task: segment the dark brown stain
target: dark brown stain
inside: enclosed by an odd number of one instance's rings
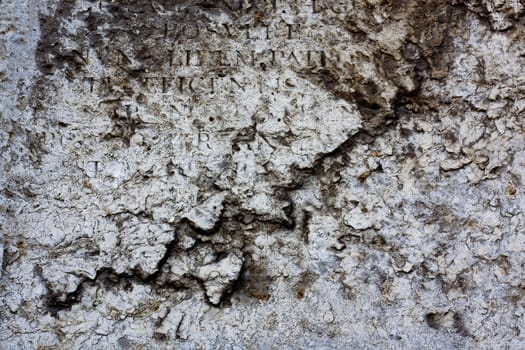
[[[310,271],[305,271],[300,275],[299,279],[295,284],[294,289],[295,293],[295,297],[300,300],[304,298],[307,294],[307,290],[319,279],[319,275]]]
[[[466,337],[470,336],[470,333],[466,327],[464,323],[463,318],[461,314],[457,312],[449,311],[451,312],[439,313],[429,313],[425,315],[425,320],[428,326],[436,330],[447,332],[452,331]],[[451,325],[447,324],[450,322],[448,319],[450,318],[452,320]]]
[[[336,173],[348,160],[345,154],[356,145],[366,142],[395,125],[388,122],[409,104],[422,104],[418,94],[418,86],[425,79],[440,79],[446,76],[448,63],[446,48],[449,40],[447,32],[451,26],[452,13],[458,13],[445,1],[384,1],[383,5],[391,11],[392,20],[408,19],[410,31],[401,50],[401,61],[384,53],[365,31],[359,28],[364,17],[369,19],[366,25],[378,32],[383,28],[373,20],[372,7],[357,7],[363,18],[354,18],[349,14],[347,23],[341,25],[354,35],[356,41],[375,49],[373,57],[368,58],[381,74],[375,79],[363,76],[358,67],[349,66],[345,72],[329,69],[298,72],[335,96],[355,104],[365,118],[363,130],[331,152],[321,155],[310,169],[296,169],[293,183],[280,189],[279,198],[289,203],[285,208],[286,219],[281,222],[269,222],[257,217],[255,222],[266,227],[283,227],[292,231],[299,226],[304,242],[308,243],[308,225],[312,214],[304,210],[302,220],[298,219],[298,210],[291,199],[290,192],[302,185],[305,174],[320,175],[323,171],[320,165],[326,160],[341,157],[343,164],[333,165],[329,172]],[[88,59],[86,53],[88,48],[93,50],[102,64],[119,70],[114,79],[128,98],[134,93],[125,83],[126,78],[140,76],[147,68],[154,71],[168,60],[164,36],[155,37],[158,33],[158,25],[165,19],[175,26],[207,22],[206,12],[223,11],[235,21],[239,16],[240,1],[157,1],[167,10],[175,10],[176,5],[188,5],[181,11],[176,11],[171,15],[163,15],[149,0],[125,1],[105,3],[105,13],[90,11],[73,14],[75,2],[64,0],[59,2],[56,12],[50,16],[40,16],[41,35],[35,58],[42,78],[33,88],[33,107],[38,110],[50,97],[49,76],[62,69],[70,79],[80,75]],[[157,272],[149,276],[139,270],[119,275],[107,268],[99,270],[95,279],[85,279],[73,293],[62,294],[51,290],[47,299],[48,310],[54,315],[79,301],[84,287],[88,285],[109,285],[121,288],[132,288],[133,283],[145,283],[159,289],[180,288],[163,283],[161,276],[167,260],[176,250],[176,240],[168,244],[166,254],[159,262]],[[252,261],[247,253],[241,275],[231,292],[241,292],[260,301],[269,301],[273,279],[263,267],[264,263]],[[114,105],[121,105],[120,100],[114,100],[107,107],[113,126],[106,138],[120,138],[128,146],[132,136],[143,126],[140,118],[128,115],[124,117],[114,114]],[[231,203],[233,215],[222,215],[216,226],[208,232],[201,232],[189,222],[180,222],[195,235],[236,234],[242,226],[235,217],[240,211],[238,204]],[[292,288],[297,299],[302,299],[307,295],[307,291],[319,276],[306,271]],[[72,35],[65,32],[64,23],[73,16],[87,24]],[[381,83],[390,82],[400,90],[392,100],[385,100],[381,95]],[[387,243],[380,234],[369,239],[368,244],[377,249],[387,249]],[[122,49],[122,59],[118,67],[110,60],[109,49]],[[254,3],[253,17],[256,22],[262,22],[268,14]],[[254,138],[255,130],[251,128],[239,133],[238,142],[249,141]],[[406,90],[400,79],[410,75],[417,83],[413,91]],[[440,315],[428,314],[426,318],[430,327],[439,327]],[[328,184],[323,190],[325,196],[335,198],[336,186]],[[63,47],[64,38],[72,39],[79,45],[76,49]],[[454,315],[457,332],[462,332],[462,317]],[[228,247],[217,247],[217,254],[226,254]],[[362,174],[357,181],[364,183],[370,174]],[[409,156],[415,156],[415,150],[407,149]],[[143,41],[145,35],[154,39]],[[352,76],[346,81],[342,76]],[[84,187],[91,189],[87,183],[83,183]],[[101,96],[108,92],[98,91]],[[172,37],[172,43],[178,38]],[[93,7],[97,2],[91,1]]]

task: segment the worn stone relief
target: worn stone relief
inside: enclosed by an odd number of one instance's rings
[[[524,297],[525,231],[525,129],[524,26],[522,1],[270,0],[156,0],[0,0],[0,262],[0,349],[522,349],[525,345]]]

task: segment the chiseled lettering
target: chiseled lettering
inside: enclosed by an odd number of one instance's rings
[[[232,36],[233,38],[233,34],[232,34],[230,26],[229,27],[228,23],[224,23],[222,24],[223,26],[226,30],[227,36],[231,38]]]
[[[199,37],[200,30],[198,25],[196,24],[185,24],[182,28],[182,36],[187,39],[194,39],[198,37]]]
[[[94,89],[95,78],[91,77],[86,77],[85,76],[84,81],[87,81],[88,83],[90,93],[93,93]]]
[[[300,66],[301,65],[298,58],[297,57],[294,51],[292,50],[291,50],[287,58],[288,62],[295,61],[296,64]]]
[[[245,91],[245,83],[243,84],[239,83],[234,77],[230,77],[231,82],[233,83],[239,88],[243,91]]]
[[[286,24],[287,28],[287,39],[294,39],[294,32],[298,30],[300,26],[299,24],[288,24],[288,23]]]
[[[319,4],[320,1],[318,0],[312,0],[312,12],[315,14],[321,12],[323,9]]]
[[[162,77],[161,80],[162,78],[162,93],[166,93],[168,88],[168,82],[166,77]]]
[[[320,66],[325,67],[326,65],[326,55],[324,51],[314,50],[308,50],[306,56],[307,56],[306,61],[307,61],[306,65],[309,67],[313,67]]]
[[[242,65],[245,66],[247,65],[247,59],[245,55],[245,52],[238,50],[236,50],[236,66],[240,66],[241,65],[240,63],[242,62]],[[252,66],[253,64],[253,55],[254,51],[251,51],[252,55]]]
[[[217,51],[212,51],[213,55],[214,53],[216,57],[215,63],[219,66],[228,66],[232,65],[230,63],[226,61],[226,55],[224,51],[222,50],[215,50]]]
[[[204,51],[200,50],[194,50],[196,51],[190,50],[185,50],[186,54],[186,58],[185,63],[186,61],[186,66],[201,66],[203,65],[203,61]]]

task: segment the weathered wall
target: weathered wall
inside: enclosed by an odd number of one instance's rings
[[[376,0],[332,1],[188,1],[0,0],[0,149],[0,191],[2,266],[0,343],[2,348],[342,348],[451,348],[522,349],[525,345],[523,312],[525,231],[523,212],[525,205],[524,55],[523,4],[519,1],[414,1]]]

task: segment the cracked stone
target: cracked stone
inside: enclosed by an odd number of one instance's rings
[[[1,312],[0,348],[175,348],[179,349],[252,348],[433,348],[525,348],[523,314],[524,190],[525,169],[523,3],[519,1],[485,0],[213,1],[1,0],[0,31],[0,302],[6,306]]]

